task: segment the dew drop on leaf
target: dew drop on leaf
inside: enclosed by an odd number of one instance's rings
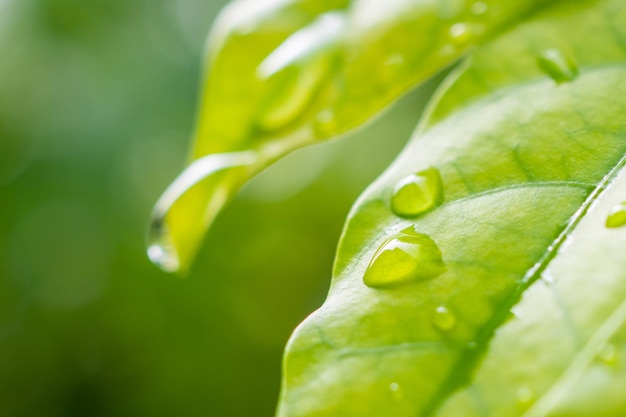
[[[516,396],[518,405],[521,409],[527,409],[532,404],[535,399],[535,395],[531,389],[527,387],[522,387],[517,390]]]
[[[398,182],[395,188],[391,203],[391,209],[397,216],[408,218],[415,217],[426,212],[442,202],[443,198],[443,190],[441,178],[439,171],[433,167],[415,174],[405,177]]]
[[[455,327],[457,323],[457,319],[454,313],[449,310],[445,305],[439,305],[436,309],[432,319],[434,326],[438,329],[445,332],[451,330]]]
[[[579,73],[578,66],[572,58],[566,55],[560,50],[552,48],[546,50],[537,58],[537,62],[540,68],[558,84],[575,80]]]
[[[610,211],[607,217],[605,224],[607,228],[617,228],[626,225],[626,202],[622,202],[614,206]]]
[[[336,123],[335,116],[333,111],[328,109],[322,111],[317,114],[314,120],[313,125],[314,132],[315,136],[320,138],[327,137],[333,135],[336,128]]]
[[[470,10],[473,15],[480,16],[485,14],[488,10],[488,6],[485,2],[479,1],[477,1],[471,5]]]
[[[412,225],[386,240],[376,252],[366,270],[363,280],[366,285],[373,288],[388,287],[410,282],[427,280],[435,278],[446,271],[439,248],[429,236],[417,232]]]
[[[456,23],[450,27],[449,31],[449,35],[453,43],[458,46],[464,46],[469,43],[473,36],[474,35],[471,30],[469,26],[465,23]]]
[[[617,365],[619,360],[618,350],[617,350],[616,346],[610,343],[606,343],[601,346],[597,354],[597,358],[603,363],[607,365],[612,367]]]
[[[147,254],[152,262],[167,272],[175,272],[184,270],[188,267],[196,252],[206,229],[229,198],[233,184],[246,178],[248,170],[258,159],[257,153],[252,151],[207,155],[191,163],[164,192],[154,207],[149,228]]]

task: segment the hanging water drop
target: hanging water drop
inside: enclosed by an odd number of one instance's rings
[[[257,70],[258,78],[265,82],[265,93],[259,107],[259,113],[257,122],[262,129],[269,131],[282,128],[300,115],[303,111],[332,67],[332,63],[343,35],[345,23],[345,16],[340,13],[328,13],[322,15],[311,25],[295,33],[286,40],[260,64]]]
[[[457,319],[454,313],[449,310],[445,305],[441,305],[436,308],[432,320],[433,324],[436,328],[444,332],[452,330],[457,324]]]
[[[170,240],[170,234],[164,230],[165,226],[160,222],[161,218],[157,219],[155,218],[151,224],[149,240],[149,245],[147,251],[147,255],[152,262],[166,272],[176,272],[180,266],[180,262],[175,248]]]
[[[609,213],[606,220],[605,224],[607,228],[617,228],[626,225],[626,202],[622,202],[614,206]]]
[[[579,73],[578,66],[572,58],[566,55],[561,51],[557,49],[547,49],[537,58],[537,62],[540,68],[558,84],[572,81],[576,79]]]
[[[236,153],[212,154],[199,159],[190,164],[165,191],[154,207],[148,237],[148,256],[153,263],[168,272],[184,271],[190,264],[199,246],[204,233],[229,198],[234,189],[250,175],[250,171],[259,158],[256,152],[249,151]]]
[[[397,216],[408,218],[415,217],[428,211],[440,204],[443,200],[443,189],[441,177],[439,171],[433,167],[415,174],[410,175],[400,180],[396,186],[394,192],[391,202],[391,209]]]
[[[363,280],[366,285],[374,288],[383,287],[389,287],[409,282],[426,280],[435,278],[446,271],[439,248],[429,236],[419,233],[411,226],[401,231],[385,241],[375,254],[366,270]]]

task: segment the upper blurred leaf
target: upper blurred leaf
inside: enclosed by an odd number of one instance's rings
[[[185,180],[175,182],[155,209],[151,235],[151,257],[167,269],[177,270],[188,267],[206,230],[221,207],[247,179],[276,159],[297,148],[318,140],[337,136],[366,122],[401,94],[456,60],[474,46],[503,27],[511,24],[549,1],[543,0],[476,1],[452,0],[362,0],[358,1],[338,0],[239,0],[226,8],[217,22],[210,39],[205,79],[191,160],[196,160],[193,174],[183,173]],[[224,168],[220,154],[242,152],[224,157],[229,161]],[[202,159],[210,154],[219,154],[214,157]]]

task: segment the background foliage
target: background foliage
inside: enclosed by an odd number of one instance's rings
[[[0,9],[0,283],[0,417],[101,416],[273,416],[278,391],[281,353],[290,331],[324,299],[337,239],[346,213],[357,196],[395,156],[417,121],[427,88],[408,97],[366,130],[345,140],[297,152],[257,177],[218,219],[187,281],[161,273],[147,261],[144,251],[145,226],[153,202],[181,168],[192,126],[204,39],[213,18],[225,0],[1,0]]]

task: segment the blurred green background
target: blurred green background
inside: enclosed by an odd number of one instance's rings
[[[151,206],[181,168],[193,123],[204,38],[224,0],[0,0],[0,417],[166,416],[272,416],[279,392],[281,352],[293,327],[322,302],[328,285],[333,256],[345,216],[356,197],[388,165],[410,135],[422,108],[425,91],[412,93],[366,130],[344,139],[297,152],[258,176],[217,220],[188,279],[182,279],[160,272],[145,257],[144,237]]]

